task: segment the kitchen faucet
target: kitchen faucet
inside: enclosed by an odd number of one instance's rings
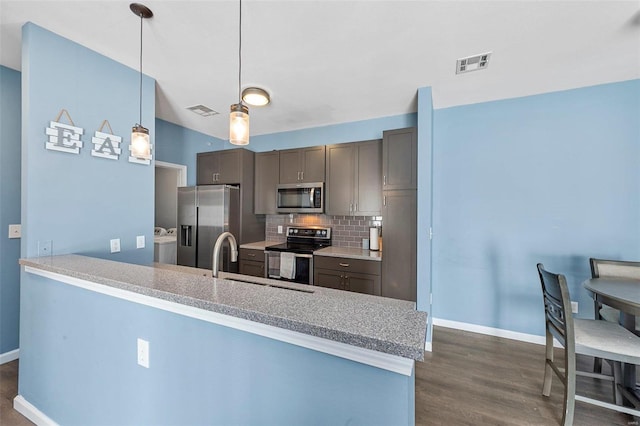
[[[228,238],[230,243],[231,253],[231,262],[237,262],[238,251],[237,246],[237,242],[235,238],[232,233],[228,232],[223,232],[217,239],[214,246],[213,250],[212,267],[212,276],[216,279],[218,275],[219,263],[219,254],[223,241]]]

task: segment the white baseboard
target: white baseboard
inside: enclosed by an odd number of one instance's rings
[[[58,424],[51,419],[30,403],[20,395],[17,395],[14,399],[14,409],[34,423],[39,426],[58,426]]]
[[[428,352],[432,352],[432,342],[425,342],[425,351]]]
[[[0,354],[0,365],[6,363],[13,361],[19,358],[19,349],[15,349],[15,350]]]
[[[466,331],[514,340],[542,345],[546,344],[545,336],[534,335],[507,330],[489,327],[473,324],[435,318],[433,318],[433,325],[438,326]]]

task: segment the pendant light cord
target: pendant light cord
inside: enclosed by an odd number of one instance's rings
[[[238,85],[238,99],[239,99],[238,103],[242,105],[241,92],[241,73],[242,65],[241,61],[242,41],[242,0],[239,0],[239,49],[238,53],[239,57],[239,62]]]
[[[141,11],[140,16],[140,56],[139,54],[140,63],[139,67],[140,71],[139,97],[139,125],[142,126],[142,122],[141,118],[142,112],[142,67],[143,61],[142,54],[143,54],[142,50],[143,42],[142,44],[143,30],[143,14]]]

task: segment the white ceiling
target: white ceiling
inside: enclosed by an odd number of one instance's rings
[[[243,0],[242,87],[258,85],[272,93],[272,103],[266,107],[250,109],[252,135],[257,135],[408,113],[416,111],[416,89],[431,85],[435,109],[640,78],[640,1],[293,1]],[[237,100],[238,74],[238,1],[192,1],[142,0],[154,13],[154,18],[144,21],[144,72],[157,80],[156,117],[223,139],[228,139],[228,109]],[[28,20],[138,70],[140,20],[129,9],[129,1],[62,1],[0,0],[0,64],[19,70],[21,65],[20,27]],[[493,52],[487,70],[455,75],[455,59],[489,51]],[[184,108],[202,103],[222,114],[203,118]]]

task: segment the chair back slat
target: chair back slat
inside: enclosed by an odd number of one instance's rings
[[[573,324],[571,314],[570,299],[565,277],[560,274],[554,274],[545,270],[543,265],[539,263],[537,266],[541,282],[545,312],[546,328],[564,346],[573,341]]]
[[[640,262],[612,260],[590,258],[590,263],[592,275],[593,278],[607,277],[614,278],[629,278],[640,279]]]

